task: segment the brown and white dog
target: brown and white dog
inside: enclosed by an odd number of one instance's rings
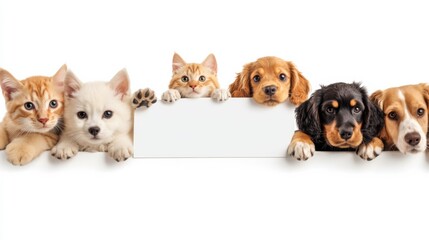
[[[398,150],[403,153],[412,153],[425,151],[427,147],[428,121],[429,95],[429,84],[417,84],[415,85],[408,85],[381,90],[375,92],[371,95],[370,99],[379,106],[385,112],[385,126],[380,133],[380,137],[383,141],[385,146],[385,150]]]
[[[229,87],[232,97],[252,97],[258,103],[270,106],[274,106],[285,101],[289,98],[290,102],[296,105],[299,105],[307,99],[310,89],[310,82],[301,74],[293,63],[276,57],[262,57],[253,62],[244,65],[242,72],[237,75],[236,79]]]

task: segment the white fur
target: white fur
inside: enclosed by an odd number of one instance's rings
[[[170,89],[165,92],[164,92],[162,96],[162,100],[166,102],[174,102],[181,98],[180,92],[178,90],[174,89]]]
[[[303,142],[292,142],[288,147],[287,151],[287,155],[291,156],[297,159],[298,160],[306,160],[313,156],[315,151],[315,146],[314,144],[310,144]]]
[[[410,113],[405,100],[405,97],[401,90],[398,90],[398,98],[402,101],[402,105],[404,110],[404,120],[400,123],[399,127],[398,138],[395,143],[399,151],[403,153],[412,152],[418,152],[426,150],[426,135],[417,121]],[[410,146],[405,140],[405,135],[412,132],[416,132],[420,134],[421,140],[417,146]]]
[[[226,89],[218,89],[214,90],[211,96],[211,98],[212,98],[219,102],[220,101],[224,101],[228,100],[231,96],[230,92]]]
[[[375,158],[379,155],[381,154],[382,150],[383,149],[377,146],[375,148],[372,144],[368,144],[362,143],[358,148],[357,154],[363,159],[366,160],[371,160]]]
[[[110,82],[93,82],[82,84],[77,80],[66,81],[66,88],[71,85],[74,88],[69,88],[68,97],[66,101],[64,118],[65,120],[65,129],[57,146],[53,148],[51,152],[53,156],[61,159],[65,159],[74,156],[77,152],[77,148],[81,151],[106,151],[116,160],[124,160],[132,155],[132,111],[129,94],[119,94],[113,83],[116,77]],[[96,139],[87,131],[91,127],[99,127],[100,131]],[[78,111],[85,111],[88,117],[80,120],[77,116]],[[103,118],[103,113],[108,110],[114,112],[110,119]]]

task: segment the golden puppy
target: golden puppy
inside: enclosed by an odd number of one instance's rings
[[[274,106],[285,101],[289,98],[293,104],[298,105],[305,101],[308,97],[310,89],[310,82],[300,73],[292,62],[286,61],[276,57],[263,57],[253,62],[246,64],[243,68],[242,72],[237,75],[236,79],[229,87],[232,97],[252,97],[258,103],[270,106]]]
[[[417,84],[415,85],[408,85],[381,90],[374,92],[370,97],[372,101],[379,105],[385,115],[385,126],[380,133],[380,137],[383,141],[385,146],[385,150],[398,150],[403,153],[412,153],[425,151],[427,147],[428,121],[429,101],[429,84]]]

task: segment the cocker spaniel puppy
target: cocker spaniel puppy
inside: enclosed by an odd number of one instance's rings
[[[253,62],[246,64],[243,68],[242,72],[237,75],[236,79],[229,87],[232,97],[252,97],[258,103],[270,106],[274,106],[285,101],[289,98],[293,104],[298,105],[305,101],[308,97],[310,89],[310,83],[298,70],[292,62],[286,61],[276,57],[263,57]]]
[[[377,91],[371,95],[370,99],[384,111],[385,115],[385,126],[380,133],[380,137],[383,141],[386,150],[398,150],[403,153],[413,153],[425,151],[427,148],[428,120],[429,100],[429,84],[415,84],[391,88],[381,91]]]
[[[371,160],[378,156],[383,149],[383,142],[377,137],[384,126],[384,114],[378,106],[371,102],[365,89],[356,83],[349,84],[345,83],[335,83],[327,86],[323,86],[318,90],[312,94],[310,98],[296,109],[296,119],[299,130],[296,131],[288,148],[287,153],[299,160],[306,160],[312,156],[315,150],[333,150],[340,151],[355,150],[360,157],[367,160]]]

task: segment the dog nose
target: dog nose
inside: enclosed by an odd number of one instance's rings
[[[94,137],[100,132],[100,128],[98,127],[90,127],[88,130],[90,134],[94,136]]]
[[[341,138],[345,140],[347,140],[351,138],[353,134],[353,130],[341,130],[340,133]]]
[[[412,146],[414,146],[418,145],[421,139],[421,137],[419,133],[415,132],[410,132],[412,133],[407,133],[404,138],[407,143]]]
[[[46,123],[48,120],[48,118],[39,118],[38,121],[43,124],[47,124]]]
[[[266,95],[271,96],[272,96],[276,93],[277,87],[273,85],[269,85],[271,86],[264,87],[264,91]]]

